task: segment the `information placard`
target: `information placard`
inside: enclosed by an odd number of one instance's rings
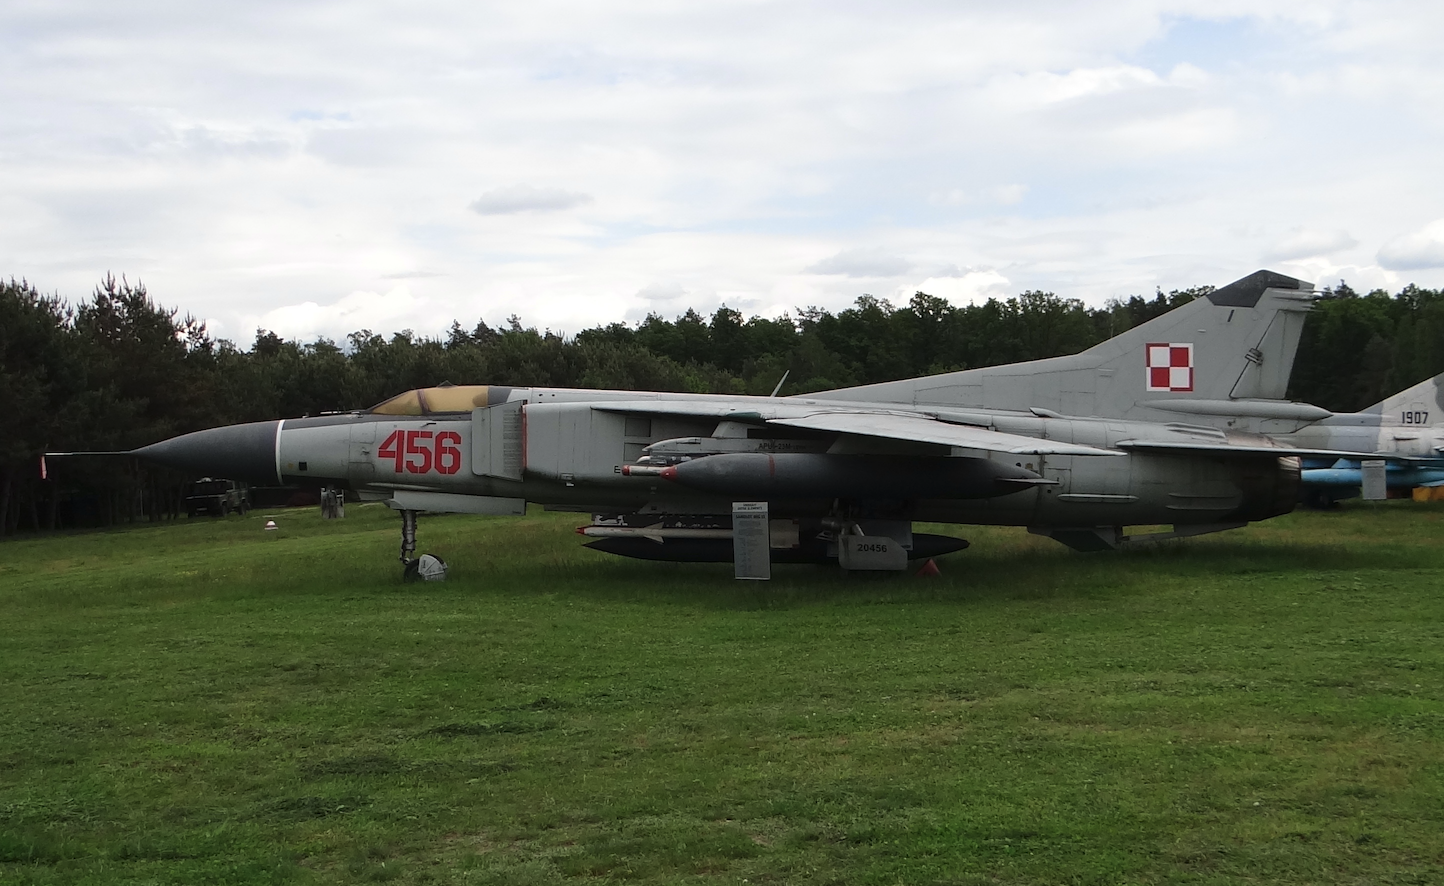
[[[732,502],[732,513],[734,557],[734,575],[736,579],[753,580],[770,580],[770,531],[767,502],[758,502]]]
[[[1360,461],[1362,480],[1362,499],[1367,500],[1383,500],[1387,498],[1386,477],[1386,461],[1379,459],[1369,459]]]

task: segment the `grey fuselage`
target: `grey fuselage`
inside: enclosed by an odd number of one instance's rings
[[[694,437],[704,449],[764,453],[803,452],[895,458],[900,456],[978,459],[1040,478],[1039,484],[978,498],[918,497],[858,500],[863,510],[900,519],[1042,527],[1073,527],[1241,523],[1275,516],[1292,509],[1298,481],[1298,461],[1266,453],[1148,452],[1118,450],[1118,443],[1146,441],[1187,445],[1241,443],[1268,447],[1269,441],[1202,427],[1116,420],[1047,417],[1024,413],[938,414],[945,420],[1053,442],[1082,444],[1111,453],[1087,456],[993,452],[839,434],[794,432],[780,435],[764,422],[767,417],[829,407],[823,400],[538,388],[494,389],[486,404],[471,411],[410,416],[350,413],[212,429],[156,444],[138,454],[185,468],[223,474],[222,466],[246,465],[247,479],[286,483],[348,485],[363,497],[423,510],[489,512],[466,502],[533,502],[555,509],[601,514],[728,514],[732,501],[747,496],[688,488],[656,476],[626,476],[622,467],[638,463],[648,445]],[[850,495],[841,487],[831,496],[771,502],[777,516],[820,517]],[[499,503],[493,513],[515,513]],[[880,412],[896,407],[873,403]]]

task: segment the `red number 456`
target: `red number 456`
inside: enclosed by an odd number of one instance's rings
[[[461,435],[450,431],[398,430],[392,432],[382,444],[377,453],[380,458],[393,460],[396,473],[405,472],[419,474],[434,471],[446,475],[455,474],[460,470],[462,459],[461,451],[455,444],[461,443]]]

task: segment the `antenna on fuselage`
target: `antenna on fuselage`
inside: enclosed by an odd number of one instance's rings
[[[777,397],[787,378],[790,373],[790,369],[786,370],[781,378],[769,396],[774,398]]]

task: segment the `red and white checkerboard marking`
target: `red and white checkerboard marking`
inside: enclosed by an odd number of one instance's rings
[[[1193,344],[1189,343],[1151,343],[1146,346],[1147,391],[1192,392],[1194,388]]]

